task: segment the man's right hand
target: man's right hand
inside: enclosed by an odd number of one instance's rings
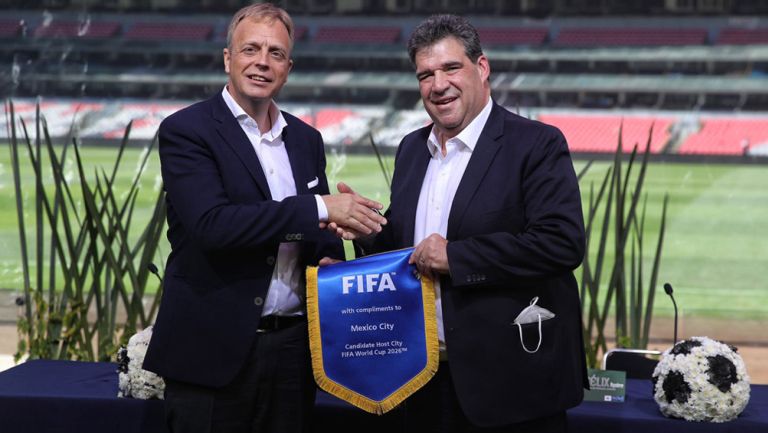
[[[356,193],[345,184],[340,182],[337,186],[339,194],[322,196],[328,211],[328,225],[335,228],[342,227],[347,230],[364,235],[381,232],[382,226],[386,224],[386,219],[377,212],[384,207],[382,204],[364,197]]]

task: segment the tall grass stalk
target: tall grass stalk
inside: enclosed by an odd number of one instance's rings
[[[662,205],[660,226],[650,270],[645,266],[644,257],[647,195],[642,192],[647,172],[653,126],[651,127],[642,157],[638,163],[638,145],[634,146],[628,157],[625,169],[621,127],[613,162],[606,172],[597,191],[594,184],[589,185],[589,208],[585,209],[587,242],[587,249],[582,265],[581,296],[583,309],[585,346],[588,365],[597,367],[599,355],[608,349],[605,330],[612,307],[614,313],[616,347],[647,348],[653,305],[660,270],[669,196],[665,194]],[[613,228],[613,243],[608,241]],[[638,209],[642,197],[642,208]]]
[[[127,191],[117,191],[116,182],[130,134],[131,124],[127,126],[113,165],[107,170],[99,168],[92,174],[86,172],[74,123],[66,140],[59,146],[54,146],[44,117],[36,110],[34,139],[30,138],[25,121],[16,115],[13,103],[8,100],[6,108],[11,135],[10,147],[21,249],[23,276],[24,309],[18,320],[19,339],[17,357],[87,360],[109,360],[136,330],[151,325],[162,291],[157,281],[150,279],[150,271],[165,224],[165,201],[163,190],[155,197],[152,215],[144,227],[135,227],[134,218],[135,205],[140,194],[140,181],[152,149],[156,144],[156,137],[140,158],[139,167]],[[29,255],[24,195],[31,186],[22,184],[22,160],[25,150],[34,176],[33,200],[34,258]],[[64,170],[70,149],[77,169],[72,185],[66,180]],[[146,289],[151,284],[158,284],[158,288],[149,306],[144,305]],[[34,281],[30,276],[35,269]]]

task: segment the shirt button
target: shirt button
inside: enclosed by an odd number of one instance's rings
[[[257,306],[261,306],[262,305],[264,301],[262,297],[256,297],[254,300],[254,304]]]
[[[272,264],[273,266],[275,262],[275,258],[274,256],[270,256],[266,258],[266,263],[271,266]]]

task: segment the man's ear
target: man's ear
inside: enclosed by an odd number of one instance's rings
[[[224,68],[226,73],[229,74],[230,72],[229,64],[230,60],[230,53],[227,47],[223,49],[223,54]]]
[[[486,56],[483,54],[478,57],[477,62],[477,66],[479,71],[481,75],[481,80],[484,81],[488,80],[490,75],[490,65],[488,60]]]

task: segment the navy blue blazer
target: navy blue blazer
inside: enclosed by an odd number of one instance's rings
[[[515,115],[495,103],[461,180],[450,211],[447,232],[450,275],[441,276],[442,313],[452,377],[461,407],[472,422],[480,426],[496,426],[520,422],[552,414],[581,403],[586,382],[586,367],[582,341],[581,309],[577,284],[572,272],[581,263],[585,248],[585,237],[579,189],[566,141],[556,128]],[[375,241],[374,249],[378,251],[412,246],[414,242],[414,223],[419,195],[430,157],[426,143],[431,129],[431,125],[408,134],[401,142],[397,153],[391,191],[391,203],[386,215],[388,223]],[[514,318],[537,296],[539,305],[555,313],[556,317],[542,323],[543,338],[540,349],[534,354],[524,352]],[[523,325],[524,340],[529,349],[535,348],[538,340],[538,323]]]
[[[315,264],[324,256],[343,258],[343,246],[337,238],[318,227],[317,205],[313,194],[328,194],[323,143],[319,132],[288,113],[282,113],[288,123],[282,134],[294,177],[297,195],[280,201],[272,201],[267,181],[252,145],[220,95],[193,105],[166,118],[159,128],[159,147],[162,177],[167,194],[168,236],[172,249],[166,265],[163,297],[143,367],[170,379],[208,386],[219,387],[229,383],[242,367],[253,342],[268,290],[280,242],[301,241],[301,266]]]

